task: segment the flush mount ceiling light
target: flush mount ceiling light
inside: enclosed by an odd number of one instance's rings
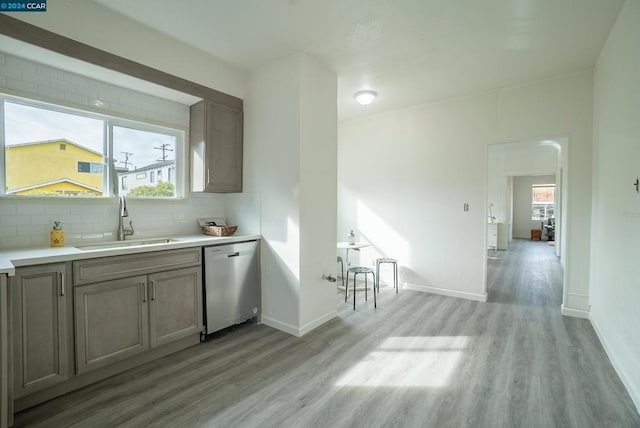
[[[362,105],[367,105],[371,104],[377,95],[377,93],[373,91],[367,90],[363,91],[358,91],[354,96],[357,102]]]

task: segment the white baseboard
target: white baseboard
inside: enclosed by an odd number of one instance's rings
[[[261,322],[266,325],[276,329],[295,336],[299,336],[298,333],[298,327],[270,317],[268,316],[262,315]]]
[[[581,318],[585,319],[589,319],[589,311],[582,310],[578,309],[567,308],[563,303],[561,306],[561,311],[562,315],[567,316]]]
[[[402,288],[423,292],[443,295],[470,300],[485,302],[487,301],[487,294],[471,293],[448,289],[415,284],[408,283],[404,282]]]
[[[300,327],[298,336],[302,336],[332,319],[337,316],[337,310],[333,310]]]
[[[590,314],[589,320],[597,336],[614,368],[617,373],[635,405],[639,414],[640,412],[640,391],[636,390],[625,371],[620,364],[618,360],[605,339],[606,335],[603,335],[602,330],[594,319]]]
[[[300,327],[263,315],[261,321],[264,324],[276,329],[295,336],[300,337],[327,322],[337,316],[337,310],[333,310],[325,314]]]

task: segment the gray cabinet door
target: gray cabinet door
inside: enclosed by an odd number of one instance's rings
[[[111,364],[145,351],[149,348],[148,326],[147,275],[74,287],[75,306],[76,350],[77,373],[81,373]]]
[[[192,106],[190,125],[192,191],[217,192],[242,192],[243,143],[243,108],[234,108],[207,100],[204,100]]]
[[[201,266],[159,273],[149,275],[150,328],[150,341],[151,347],[162,345],[194,334],[199,334],[202,330],[202,281]]]
[[[68,379],[70,371],[69,350],[68,342],[72,329],[67,308],[68,288],[65,263],[22,268],[16,269],[16,276],[9,279],[13,313],[14,398],[19,398]]]

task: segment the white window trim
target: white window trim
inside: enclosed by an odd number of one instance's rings
[[[122,117],[110,112],[97,112],[92,110],[75,107],[58,100],[44,100],[34,96],[30,97],[19,96],[4,92],[0,92],[0,163],[4,172],[0,176],[0,198],[25,198],[30,200],[41,199],[48,200],[55,199],[68,200],[70,197],[58,196],[32,196],[6,195],[5,145],[4,102],[7,101],[32,107],[52,110],[57,112],[76,115],[104,121],[103,147],[104,161],[103,184],[104,194],[101,199],[117,197],[112,191],[109,179],[109,163],[113,156],[113,126],[125,127],[143,131],[163,133],[176,137],[175,161],[176,169],[175,197],[139,197],[131,196],[132,199],[143,200],[159,200],[166,201],[185,200],[189,194],[186,186],[189,167],[186,161],[188,146],[188,130],[181,127],[133,117]],[[72,198],[76,200],[97,200],[94,198],[81,196]],[[177,173],[178,169],[182,173]]]

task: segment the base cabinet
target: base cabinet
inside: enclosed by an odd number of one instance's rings
[[[202,330],[202,279],[201,266],[149,275],[150,293],[150,346],[155,347],[195,334],[199,334]]]
[[[68,300],[67,265],[63,263],[15,269],[17,274],[9,280],[13,318],[13,388],[14,398],[19,398],[65,381],[69,378],[71,370],[69,341],[73,336],[70,311],[71,306]]]
[[[79,374],[111,364],[145,351],[149,345],[146,287],[147,276],[136,277],[76,287],[74,287],[76,336],[76,369]]]
[[[201,247],[184,248],[106,257],[80,259],[68,262],[16,268],[16,275],[10,278],[0,277],[0,369],[0,386],[7,405],[0,408],[0,422],[7,420],[14,409],[19,411],[145,363],[199,343],[203,325]]]
[[[77,372],[82,373],[112,364],[148,350],[202,332],[202,297],[201,266],[192,267],[75,287],[76,350]]]

